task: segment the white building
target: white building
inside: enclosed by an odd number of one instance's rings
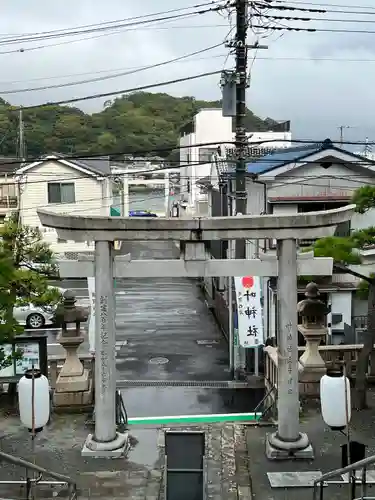
[[[65,159],[63,155],[54,154],[45,156],[32,163],[23,164],[15,173],[15,178],[19,183],[21,197],[19,203],[20,219],[22,224],[40,228],[43,233],[45,241],[51,244],[51,249],[57,254],[64,254],[68,258],[70,253],[93,251],[93,246],[92,242],[80,243],[58,239],[56,230],[42,227],[36,210],[41,207],[50,208],[69,214],[109,215],[112,202],[112,186],[109,158],[85,159]]]
[[[271,213],[276,214],[288,214],[338,208],[349,203],[354,192],[359,186],[375,184],[375,162],[334,146],[329,139],[319,144],[312,144],[274,152],[255,161],[247,164],[248,179],[247,184],[247,214]],[[367,303],[357,298],[355,293],[359,280],[348,274],[335,274],[319,282],[322,297],[331,307],[332,314],[329,315],[328,321],[334,342],[347,341],[353,328],[366,311]],[[265,328],[271,338],[277,335],[277,300],[274,280],[264,280],[264,302]],[[347,236],[354,230],[375,225],[375,211],[371,210],[365,214],[355,214],[350,223],[344,224],[336,229],[336,236]],[[227,319],[223,311],[227,302],[226,279],[209,284],[207,291],[213,298],[213,303],[223,317],[224,324]],[[217,182],[220,172],[212,176],[209,192],[209,215],[219,216],[223,203],[223,193],[218,190]],[[276,252],[274,241],[251,241],[247,241],[247,258],[253,258],[261,252]],[[353,268],[364,275],[368,275],[375,270],[375,249],[370,248],[363,253],[363,265]],[[221,250],[214,247],[214,258],[225,257],[226,248]],[[310,241],[299,241],[300,251],[314,243]],[[299,285],[300,300],[303,296],[305,283]]]
[[[212,155],[219,152],[222,154],[226,151],[233,149],[234,133],[232,117],[223,117],[221,108],[206,108],[200,110],[192,119],[192,120],[180,129],[180,146],[181,186],[182,199],[186,201],[191,213],[199,213],[198,205],[200,200],[205,201],[205,196],[201,196],[200,190],[196,183],[201,179],[210,176]],[[269,132],[247,132],[249,145],[254,142],[254,156],[260,156],[256,151],[260,146],[263,150],[286,147],[290,146],[291,138],[291,132]],[[201,143],[203,146],[194,146]]]

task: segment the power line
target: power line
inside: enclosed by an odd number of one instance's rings
[[[273,26],[265,27],[263,26],[253,25],[253,28],[269,30],[284,31],[308,32],[311,33],[319,32],[340,33],[344,33],[367,34],[375,34],[375,30],[355,30],[335,29],[313,28],[304,28],[289,26],[282,27],[280,26]]]
[[[106,70],[102,70],[64,75],[59,75],[33,78],[26,80],[0,81],[0,85],[10,85],[18,83],[24,83],[24,84],[35,81],[39,81],[59,79],[70,77],[108,73],[116,71],[123,71],[130,72],[127,74],[132,74],[134,70],[142,70],[150,67],[154,65],[147,66],[136,66],[120,68],[115,68]],[[293,61],[300,62],[298,61],[315,62],[341,62],[366,63],[375,62],[375,58],[363,58],[359,59],[345,58],[306,57],[275,57],[261,56],[257,55],[256,60],[275,61]],[[193,59],[195,61],[217,59],[223,59],[228,57],[228,54],[222,54],[218,55],[215,55]],[[180,60],[179,63],[190,63],[190,61]],[[5,92],[0,89],[0,94]]]
[[[368,11],[348,10],[322,9],[314,9],[302,8],[294,7],[290,5],[285,5],[281,6],[268,6],[269,10],[293,11],[310,12],[320,13],[324,14],[329,13],[346,15],[353,14],[362,16],[366,15],[370,16],[375,15],[375,11]],[[292,1],[288,3],[293,3]],[[318,5],[317,3],[313,5]]]
[[[303,186],[318,187],[323,189],[328,187],[332,189],[348,189],[348,186],[335,185],[333,187],[329,185],[307,182],[302,178],[300,182],[296,182],[294,185]],[[102,202],[106,200],[112,200],[117,197],[112,195],[108,197],[96,197],[87,199],[82,201],[82,203],[89,202]],[[43,205],[37,204],[28,206],[22,208],[23,211],[34,210],[40,208],[53,208],[53,204],[49,204]],[[157,196],[147,197],[148,198],[133,200],[138,203],[143,202],[159,199],[163,199],[165,197],[164,193]],[[86,208],[80,208],[80,207],[69,209],[69,213],[93,211],[93,206]],[[338,177],[332,179],[339,180],[347,181],[347,177],[344,178]],[[277,183],[279,188],[280,187],[289,183]],[[102,205],[97,208],[109,208]],[[368,185],[373,185],[370,183],[362,183]],[[62,183],[65,179],[61,179]],[[58,204],[60,206],[64,204]]]
[[[98,82],[130,75],[138,73],[147,70],[163,66],[183,60],[209,51],[222,46],[223,42],[217,44],[171,59],[143,67],[133,70],[122,72],[116,74],[99,77],[72,82],[68,82],[54,85],[49,85],[37,87],[11,90],[2,90],[0,91],[2,95],[13,94],[51,89],[61,88],[80,85],[89,83]]]
[[[106,25],[117,24],[122,22],[133,21],[144,19],[151,17],[160,16],[177,12],[209,6],[213,6],[223,2],[223,0],[215,0],[213,1],[207,2],[185,7],[164,11],[136,16],[120,19],[113,20],[90,24],[76,26],[72,28],[65,28],[54,30],[44,31],[40,32],[15,34],[0,34],[0,36],[5,37],[18,37],[39,35],[54,34],[67,31],[76,30],[87,28],[98,27]]]
[[[329,3],[311,2],[292,0],[294,1],[288,1],[289,4],[298,5],[309,5],[313,6],[332,7],[338,7],[342,9],[350,9],[352,8],[364,10],[368,9],[371,10],[375,10],[374,6],[365,5],[367,6],[355,5],[346,5],[334,3]],[[274,2],[279,3],[284,3],[284,0],[273,0]]]
[[[64,32],[46,34],[42,35],[13,38],[7,38],[0,40],[0,45],[9,45],[17,43],[28,43],[43,40],[48,40],[52,39],[78,35],[96,33],[120,28],[124,28],[145,25],[145,24],[156,23],[177,19],[190,18],[212,12],[217,12],[226,8],[228,1],[225,5],[208,8],[190,13],[179,14],[157,17],[150,19],[145,19],[128,22],[121,21],[110,26],[101,26],[85,29],[72,30]]]
[[[0,81],[0,85],[11,85],[19,83],[25,84],[36,81],[42,81],[69,78],[92,75],[93,76],[107,73],[111,73],[127,71],[140,70],[151,65],[144,65],[140,66],[133,66],[117,68],[113,68],[104,70],[96,70],[77,73],[68,74],[64,74],[49,76],[32,78],[24,80],[6,80]],[[213,55],[206,57],[195,58],[194,61],[204,60],[211,59],[223,58],[227,57],[227,54],[222,54],[218,55]],[[182,60],[178,62],[185,63],[190,63],[190,61]],[[0,95],[2,92],[0,89]]]
[[[134,156],[151,155],[155,156],[159,153],[169,153],[186,149],[211,146],[216,147],[220,145],[236,145],[235,141],[227,141],[221,141],[197,143],[186,145],[171,145],[164,147],[155,147],[154,149],[126,150],[106,152],[71,154],[56,156],[56,159],[69,160],[83,160],[108,159],[121,156]],[[55,159],[55,154],[48,154],[25,158],[25,163],[30,163],[46,161],[48,158]],[[263,144],[270,144],[283,141],[281,139],[264,139],[257,141],[248,142],[248,148],[254,148]],[[318,148],[320,144],[319,141],[310,139],[293,139],[291,143],[306,145],[314,145]],[[367,141],[350,141],[344,140],[342,145],[369,146],[375,146],[375,142]],[[0,161],[0,165],[20,165],[19,159],[7,161]],[[269,157],[261,157],[257,159],[251,159],[245,160],[249,163],[265,161],[269,162]],[[127,161],[148,161],[153,159],[152,156],[146,156],[139,160],[135,158]],[[290,148],[275,148],[275,152],[285,151],[297,147],[292,145]],[[362,163],[366,164],[373,163],[372,161],[363,157]],[[340,141],[331,140],[333,147],[336,144],[341,145]],[[224,160],[230,163],[236,161],[229,158],[224,158]],[[211,162],[204,161],[197,164],[206,164]],[[360,157],[362,156],[355,153],[347,152]],[[275,161],[286,162],[282,158]],[[190,166],[187,163],[181,167]],[[150,173],[147,169],[144,173]],[[172,163],[174,163],[168,160],[163,160]],[[98,176],[103,176],[99,172]],[[292,160],[296,163],[299,161]],[[305,163],[301,159],[300,162]]]
[[[368,23],[373,24],[375,21],[375,19],[345,19],[318,17],[302,17],[286,16],[266,14],[253,14],[253,17],[259,17],[274,20],[300,21],[306,22],[309,21],[339,22],[344,23]],[[375,11],[374,14],[375,16]]]
[[[48,106],[56,106],[64,104],[68,104],[100,98],[110,97],[116,95],[145,90],[149,89],[193,80],[205,77],[214,75],[221,74],[222,70],[215,71],[203,73],[177,79],[160,82],[132,88],[109,92],[90,95],[81,97],[49,102],[42,104],[26,106],[23,106],[22,109],[26,110],[35,109]],[[20,109],[20,108],[16,108],[16,110]]]
[[[46,49],[55,47],[68,45],[73,43],[77,43],[100,38],[110,36],[136,31],[138,32],[142,30],[151,30],[155,31],[160,30],[183,29],[214,28],[218,28],[227,27],[224,25],[212,24],[214,25],[199,25],[181,26],[155,27],[145,27],[135,28],[124,30],[119,30],[108,33],[104,33],[97,35],[93,35],[84,37],[71,40],[67,40],[60,42],[40,45],[32,47],[13,49],[4,51],[0,51],[0,55],[5,55],[17,53],[23,53],[31,51]]]
[[[351,62],[362,63],[375,62],[375,59],[361,59],[339,58],[332,58],[310,57],[259,57],[258,55],[257,60],[284,61],[318,61],[325,62],[323,61],[332,62]]]

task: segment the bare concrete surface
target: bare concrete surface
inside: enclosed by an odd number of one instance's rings
[[[311,408],[303,411],[301,418],[301,432],[307,432],[313,446],[315,454],[315,459],[311,461],[269,461],[265,456],[265,437],[268,432],[274,432],[275,428],[265,427],[250,427],[246,430],[249,467],[251,477],[253,500],[312,500],[313,488],[271,488],[267,474],[269,472],[296,472],[319,471],[324,473],[341,467],[341,445],[346,443],[346,437],[340,433],[332,431],[325,425],[318,410]],[[351,425],[351,439],[368,445],[366,457],[375,454],[375,394],[373,389],[369,394],[369,402],[371,407],[367,410],[353,413]],[[324,499],[335,500],[348,498],[348,486],[327,485],[324,489]],[[375,486],[369,486],[369,494],[375,497]],[[359,496],[360,489],[358,485],[357,496]],[[336,480],[341,480],[340,475]]]
[[[86,416],[68,416],[54,415],[51,422],[36,439],[34,453],[32,447],[29,433],[20,426],[18,417],[8,416],[3,413],[0,418],[0,445],[2,451],[21,457],[53,471],[67,475],[77,482],[79,498],[99,497],[126,500],[162,500],[164,492],[163,476],[164,456],[164,428],[130,428],[132,447],[127,458],[115,460],[85,459],[81,457],[81,449],[88,432],[85,422]],[[251,498],[246,455],[246,446],[244,428],[236,424],[216,424],[207,426],[182,427],[186,430],[203,430],[206,434],[206,447],[208,486],[208,499],[216,500],[233,500]],[[24,470],[1,461],[0,472],[0,481],[15,480],[25,476]],[[25,490],[19,486],[0,485],[0,498],[25,498]],[[38,486],[37,498],[50,498],[67,495],[67,491],[60,487]],[[168,430],[178,429],[174,427]]]

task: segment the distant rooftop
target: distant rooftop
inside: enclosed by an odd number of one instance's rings
[[[22,163],[20,159],[16,157],[10,157],[0,156],[0,174],[2,175],[7,174],[11,174],[17,170],[20,166],[21,162]]]
[[[252,174],[262,174],[277,168],[302,159],[326,149],[334,150],[351,156],[354,158],[362,158],[356,154],[342,148],[335,146],[330,139],[327,139],[322,142],[288,148],[276,149],[272,152],[254,161],[247,163],[247,173]],[[368,159],[369,163],[373,163],[372,159]]]
[[[111,175],[110,162],[110,156],[95,157],[83,158],[85,157],[74,158],[76,157],[54,152],[50,154],[40,157],[37,161],[43,161],[44,158],[53,157],[64,160],[64,159],[77,166],[88,170],[97,175]]]

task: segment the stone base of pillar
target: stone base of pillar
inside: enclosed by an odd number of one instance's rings
[[[55,392],[57,393],[70,392],[87,391],[89,387],[89,371],[86,369],[84,369],[81,375],[66,376],[59,374],[58,379],[57,377]]]
[[[299,438],[297,441],[289,442],[281,440],[276,433],[271,434],[267,434],[266,441],[266,455],[269,460],[285,460],[292,459],[310,460],[314,459],[314,452],[312,446],[309,442],[307,434],[301,433]]]
[[[107,442],[101,442],[95,441],[93,434],[89,434],[82,449],[81,454],[83,457],[96,458],[109,458],[107,459],[123,458],[127,453],[129,448],[129,444],[128,433],[117,433],[116,437],[113,441]]]
[[[66,383],[66,379],[59,387],[57,383],[53,396],[53,404],[55,408],[78,409],[87,407],[93,404],[93,381],[87,377],[85,385],[82,380],[81,383],[73,384],[73,387]],[[71,377],[74,379],[77,377]]]

